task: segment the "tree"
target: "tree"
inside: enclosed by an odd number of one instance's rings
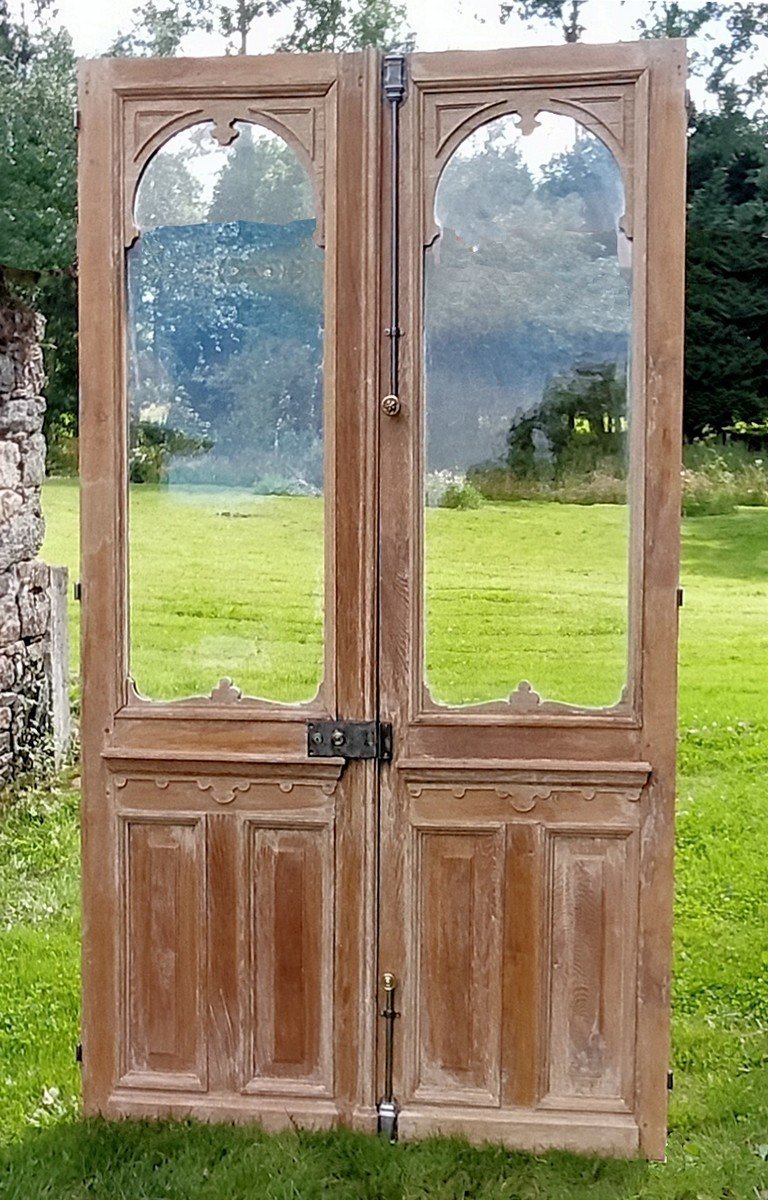
[[[412,38],[402,31],[406,15],[405,5],[391,0],[358,0],[352,4],[346,4],[341,0],[297,0],[294,10],[294,25],[292,31],[277,47],[282,50],[325,51],[339,52],[372,46],[388,50],[409,45]]]
[[[690,61],[692,70],[706,74],[708,90],[722,98],[738,99],[744,105],[764,103],[768,84],[765,40],[768,36],[768,0],[705,0],[692,6],[682,4],[677,0],[649,0],[647,15],[638,17],[635,27],[641,38],[671,37],[706,38],[712,43],[724,22],[727,38],[713,46],[709,53],[692,50]],[[567,43],[578,42],[587,28],[582,22],[589,0],[502,0],[499,11],[503,22],[515,14],[530,22],[539,20],[560,28]],[[758,69],[738,86],[734,80],[735,69],[745,62],[759,59]]]
[[[74,413],[77,401],[76,336],[76,300],[73,267],[75,259],[75,132],[72,119],[75,96],[75,58],[68,33],[49,27],[47,5],[40,8],[42,22],[37,28],[11,19],[7,0],[0,0],[0,259],[13,266],[41,272],[41,282],[25,295],[46,317],[47,427],[61,413]]]
[[[280,137],[265,130],[256,131],[252,126],[243,123],[215,184],[209,215],[211,221],[244,220],[277,223],[293,219],[307,219],[314,215],[315,203],[309,178],[294,152]]]
[[[226,51],[247,54],[249,47],[249,38],[255,22],[283,10],[291,11],[292,29],[276,48],[282,50],[318,51],[338,51],[375,46],[386,48],[408,40],[402,29],[406,9],[400,0],[173,0],[162,8],[152,1],[134,10],[131,30],[115,39],[111,53],[126,55],[172,55],[178,53],[183,38],[194,29],[217,32],[224,38]]]
[[[563,466],[566,457],[551,435],[568,414],[589,421],[608,393],[616,407],[624,397],[629,325],[629,288],[618,259],[617,219],[623,208],[619,169],[609,153],[591,134],[577,140],[572,149],[534,171],[526,163],[513,117],[503,117],[472,136],[445,167],[435,205],[442,232],[427,256],[425,286],[425,348],[427,379],[428,465],[430,470],[456,470],[512,464],[510,430],[522,429],[514,443],[541,441]],[[571,410],[563,403],[564,383],[555,397],[553,381],[571,378],[580,367]],[[554,116],[552,123],[568,130],[568,118]],[[563,428],[566,441],[571,439],[573,420]],[[583,385],[590,380],[589,403]]]
[[[123,57],[169,57],[179,52],[183,38],[200,25],[203,15],[203,4],[197,0],[174,0],[163,7],[157,5],[153,0],[149,0],[134,11],[130,30],[120,33],[107,52],[110,56]]]
[[[731,102],[737,97],[744,106],[756,104],[765,115],[768,90],[768,48],[765,43],[768,36],[768,3],[755,0],[742,0],[738,2],[722,5],[729,39],[715,47],[712,57],[712,68],[708,81],[710,90]],[[745,82],[738,85],[734,83],[733,76],[734,68],[745,61],[754,61],[757,57],[761,65]]]
[[[716,112],[691,113],[689,143],[685,384],[684,429],[688,438],[723,432],[739,422],[762,422],[768,419],[768,240],[764,235],[768,218],[768,120],[758,105],[768,86],[768,68],[761,67],[737,86],[734,71],[756,57],[768,32],[768,3],[755,0],[710,1],[686,6],[673,0],[650,0],[647,14],[636,22],[640,37],[706,37],[711,47],[694,57],[694,68],[706,75],[707,85],[717,104]],[[502,12],[555,22],[565,18],[567,4],[517,0],[502,6]],[[583,2],[571,16],[569,41],[580,34]],[[713,44],[724,23],[728,39]]]
[[[765,236],[768,212],[768,123],[752,121],[736,107],[695,116],[689,152],[686,329],[687,339],[684,428],[689,438],[722,431],[737,422],[768,422],[768,240]]]
[[[515,14],[529,21],[540,19],[561,28],[566,43],[575,43],[579,41],[585,27],[579,21],[587,0],[510,0],[501,4],[501,19],[503,23]]]

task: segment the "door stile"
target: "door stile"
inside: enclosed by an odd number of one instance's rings
[[[641,1150],[648,1158],[664,1158],[667,1114],[667,1072],[670,1061],[670,983],[671,979],[676,779],[678,600],[680,540],[685,252],[686,140],[686,59],[684,42],[658,43],[657,69],[650,74],[647,204],[646,423],[646,482],[643,613],[643,756],[653,762],[653,774],[647,798],[648,814],[644,827],[640,869],[639,920],[642,938],[638,984],[637,1107]]]
[[[124,661],[121,549],[124,545],[125,507],[114,479],[120,479],[124,437],[111,400],[121,387],[122,303],[115,281],[123,276],[118,254],[120,221],[117,199],[120,193],[117,103],[110,86],[110,63],[92,61],[80,74],[80,130],[78,144],[79,215],[78,238],[79,277],[80,426],[90,434],[80,438],[81,534],[81,669],[84,682],[81,710],[82,802],[83,993],[82,998],[83,1090],[86,1115],[104,1111],[116,1072],[117,1049],[114,1022],[103,1019],[118,1008],[117,950],[114,937],[119,888],[113,831],[104,816],[109,776],[101,753],[104,737],[121,702],[119,687]]]
[[[336,477],[346,479],[345,491],[358,497],[356,505],[345,503],[333,505],[340,581],[335,600],[337,640],[344,651],[337,656],[337,717],[355,720],[378,720],[377,567],[378,547],[378,338],[379,205],[380,61],[375,50],[359,55],[340,55],[339,108],[356,114],[343,125],[338,146],[339,163],[348,164],[340,174],[340,212],[345,214],[338,230],[338,278],[342,309],[335,348],[341,385],[337,393],[338,415],[335,425]],[[340,1095],[351,1098],[343,1110],[344,1120],[365,1129],[375,1128],[376,947],[376,904],[378,844],[376,809],[378,780],[375,760],[358,760],[345,766],[345,820],[340,828],[339,859],[342,869],[337,941],[338,979],[346,981],[339,994],[336,1021]]]

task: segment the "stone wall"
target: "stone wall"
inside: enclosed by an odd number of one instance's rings
[[[41,343],[44,325],[38,314],[0,302],[0,784],[35,766],[40,756],[50,754],[52,727],[50,668],[50,569],[36,557],[42,543],[44,526],[41,509],[41,489],[45,468],[45,442],[42,430],[45,402],[43,395],[44,378]]]

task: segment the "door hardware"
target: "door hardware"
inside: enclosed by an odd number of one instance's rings
[[[384,414],[390,417],[397,416],[401,409],[401,403],[398,397],[393,394],[389,394],[382,399],[381,403],[381,407]]]
[[[394,996],[398,981],[391,972],[385,972],[382,978],[382,985],[384,992],[384,1007],[379,1015],[386,1020],[384,1082],[384,1093],[377,1106],[379,1134],[386,1136],[392,1144],[397,1141],[397,1122],[400,1109],[393,1093],[393,1071],[394,1023],[399,1015],[394,1006]]]
[[[340,721],[326,720],[309,722],[307,728],[307,753],[309,757],[341,757],[347,759],[375,759],[388,762],[392,756],[392,725],[376,721]]]
[[[399,382],[399,342],[403,334],[399,321],[399,230],[400,208],[399,181],[399,108],[405,98],[406,84],[406,71],[405,56],[397,54],[386,55],[383,61],[382,85],[384,98],[390,109],[390,190],[391,202],[390,225],[390,320],[384,334],[390,339],[390,394],[382,403],[383,411],[390,416],[396,416],[400,406],[397,397]],[[390,398],[396,401],[398,407],[392,412],[385,405]]]

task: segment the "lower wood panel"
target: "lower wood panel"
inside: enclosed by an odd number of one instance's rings
[[[545,1102],[558,1106],[579,1100],[593,1106],[601,1101],[611,1106],[631,1105],[634,1050],[637,935],[637,835],[631,831],[551,830],[550,834],[551,894],[549,996],[549,1029]]]
[[[246,1091],[289,1091],[293,1093],[332,1094],[333,916],[333,843],[331,826],[271,827],[248,820],[246,827],[249,899],[246,936],[246,974],[250,987],[249,1058]]]
[[[417,836],[417,922],[418,1034],[415,1096],[422,1099],[498,1104],[500,1092],[500,1064],[502,941],[501,905],[504,846],[504,829],[490,830],[418,831]]]
[[[204,976],[205,972],[205,818],[195,816],[187,818],[133,818],[124,820],[122,846],[124,890],[124,912],[122,941],[124,990],[123,1086],[203,1090],[206,1084]]]

